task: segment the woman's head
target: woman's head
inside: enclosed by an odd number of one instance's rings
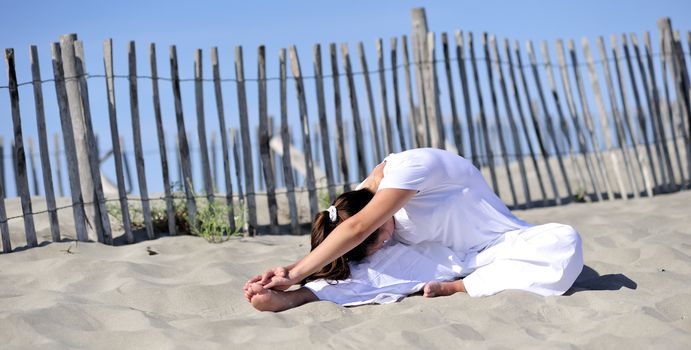
[[[370,201],[373,198],[374,194],[365,188],[360,190],[346,192],[337,197],[332,206],[335,207],[335,213],[329,213],[329,210],[319,212],[315,217],[312,228],[311,235],[311,250],[313,250],[322,243],[335,228],[347,219],[362,210]],[[369,236],[361,243],[342,256],[337,259],[306,279],[308,281],[322,278],[329,280],[341,280],[350,277],[350,271],[348,262],[356,262],[362,260],[372,252],[371,246],[377,243],[378,234],[379,229]]]

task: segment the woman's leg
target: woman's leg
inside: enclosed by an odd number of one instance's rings
[[[280,291],[269,289],[264,289],[262,284],[254,283],[249,288],[246,295],[251,304],[259,311],[270,311],[277,312],[300,306],[307,303],[319,300],[309,289],[302,287],[296,290],[288,291]]]
[[[551,295],[561,295],[569,289],[583,268],[583,260],[580,236],[571,226],[559,224],[544,224],[517,231],[507,232],[501,241],[479,253],[474,259],[475,271],[464,278],[465,287],[470,296],[487,296],[509,289],[523,290],[546,296]]]

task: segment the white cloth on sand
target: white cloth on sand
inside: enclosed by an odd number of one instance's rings
[[[580,237],[570,226],[558,224],[546,224],[508,232],[486,249],[478,253],[473,252],[468,254],[457,253],[437,242],[421,242],[414,245],[392,242],[359,263],[350,263],[351,278],[341,281],[315,280],[304,285],[321,300],[331,301],[346,306],[376,303],[381,304],[396,302],[408,295],[419,292],[428,281],[447,281],[464,277],[464,283],[470,297],[488,296],[509,289],[529,291],[545,296],[560,295],[567,291],[580,273],[583,265]]]

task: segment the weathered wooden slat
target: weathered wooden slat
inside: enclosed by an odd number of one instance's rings
[[[323,161],[323,165],[326,174],[327,188],[328,194],[331,202],[336,199],[336,192],[334,180],[333,163],[332,163],[330,147],[330,139],[328,131],[328,125],[325,102],[324,91],[322,67],[321,46],[317,43],[313,49],[313,55],[316,93],[318,111],[319,125],[319,129],[321,141],[321,146]]]
[[[2,243],[3,253],[8,253],[12,251],[11,242],[10,240],[9,229],[7,222],[7,217],[5,205],[5,189],[4,182],[0,182],[0,239]]]
[[[201,165],[201,169],[205,193],[208,201],[211,202],[214,200],[214,190],[211,175],[206,133],[204,107],[203,80],[202,49],[196,49],[194,58],[195,76],[195,101],[197,121],[197,134],[199,145]]]
[[[596,137],[594,125],[587,98],[586,92],[581,75],[575,49],[575,45],[573,40],[569,40],[568,44],[568,48],[570,55],[573,72],[577,87],[586,129],[589,134],[592,148],[598,167],[596,168],[599,172],[599,176],[602,180],[604,182],[608,200],[614,200],[614,195],[611,184],[600,150],[600,145]]]
[[[499,53],[498,45],[493,35],[490,39],[493,52],[494,63],[504,103],[507,117],[511,131],[512,137],[514,154],[517,160],[524,190],[525,202],[521,207],[525,208],[530,206],[531,201],[530,191],[521,144],[518,133],[517,126],[515,122],[512,108],[501,65],[502,59]],[[497,113],[497,119],[499,119],[499,115]],[[518,206],[517,202],[514,206]]]
[[[679,42],[679,33],[674,31],[669,17],[665,17],[658,20],[658,27],[664,34],[665,47],[667,48],[665,57],[675,91],[675,104],[677,107],[679,119],[679,132],[685,146],[687,166],[687,170],[685,175],[684,167],[680,164],[681,185],[684,186],[688,181],[691,174],[691,146],[688,135],[686,131],[685,120],[691,120],[691,113],[689,110],[689,97],[687,93],[688,76],[684,67],[685,64]]]
[[[523,111],[521,99],[519,93],[517,79],[514,70],[514,65],[511,53],[508,39],[503,39],[503,45],[504,51],[507,58],[510,83],[512,88],[512,92],[516,107],[516,109],[526,143],[538,183],[541,192],[542,200],[546,201],[547,197],[541,171],[538,165],[537,158],[533,150],[528,128],[529,123]],[[532,207],[531,197],[526,197],[526,208]],[[524,154],[519,154],[519,156],[524,157]],[[520,66],[518,69],[522,69]]]
[[[682,108],[680,119],[680,127],[685,146],[684,148],[686,156],[687,188],[691,185],[691,156],[691,141],[689,140],[691,132],[691,84],[685,59],[679,31],[675,30],[673,38],[674,54],[673,67],[676,72],[677,80],[677,99],[681,100],[680,104]],[[671,21],[668,20],[671,30]]]
[[[468,43],[473,73],[478,101],[478,105],[483,138],[484,140],[484,148],[486,156],[485,162],[489,165],[492,187],[495,192],[498,196],[500,195],[495,169],[494,154],[490,142],[488,127],[485,114],[484,103],[477,65],[477,61],[475,55],[473,33],[469,31],[468,36]]]
[[[37,47],[33,45],[30,48],[30,60],[32,72],[32,83],[33,87],[36,112],[37,128],[39,143],[44,189],[51,231],[51,237],[53,242],[59,242],[61,238],[54,191],[51,166],[49,157],[48,140],[46,128],[43,93]],[[34,170],[34,180],[36,181],[36,174]],[[29,153],[33,153],[32,149]],[[32,148],[30,143],[30,149]]]
[[[431,147],[430,120],[428,113],[428,104],[433,103],[427,99],[426,88],[425,88],[428,69],[426,54],[426,50],[427,46],[426,42],[428,30],[426,15],[424,8],[414,8],[412,11],[412,25],[413,29],[411,38],[412,48],[413,67],[415,71],[415,78],[416,90],[418,98],[418,120],[419,126],[416,132],[420,134],[421,144],[417,147]]]
[[[403,35],[401,41],[402,58],[403,62],[406,90],[409,112],[408,116],[410,137],[410,142],[413,148],[423,147],[423,136],[420,130],[421,124],[419,114],[414,102],[414,98],[412,90],[412,80],[410,71],[410,67],[408,51],[407,37]]]
[[[279,51],[280,96],[281,130],[281,136],[283,153],[282,158],[284,180],[285,182],[289,207],[289,212],[291,223],[291,233],[296,235],[301,233],[298,218],[298,210],[296,202],[295,187],[295,181],[293,175],[293,171],[290,148],[292,142],[290,138],[289,131],[287,104],[287,87],[286,50],[282,47]],[[340,97],[337,93],[336,97],[337,105],[337,123],[340,123]],[[331,43],[331,53],[332,65],[335,65],[335,45]],[[342,134],[340,134],[337,142],[340,145],[342,141]],[[347,164],[344,173],[347,177]],[[335,80],[338,76],[336,71],[334,75]]]
[[[61,50],[64,69],[65,83],[72,122],[74,140],[78,159],[78,168],[83,197],[85,201],[84,208],[89,225],[87,225],[87,230],[89,237],[96,238],[101,230],[101,225],[100,216],[96,210],[94,196],[93,182],[89,160],[89,149],[86,143],[86,134],[84,124],[84,111],[82,105],[82,98],[80,95],[79,80],[76,71],[76,60],[74,49],[74,43],[77,39],[77,34],[67,34],[60,37]]]
[[[293,77],[294,77],[300,115],[303,144],[303,150],[305,158],[306,176],[306,182],[310,206],[310,217],[315,217],[319,210],[317,195],[315,184],[311,142],[310,137],[309,121],[307,109],[305,92],[303,82],[299,59],[296,47],[291,45],[289,52]]]
[[[260,155],[266,189],[270,224],[270,232],[274,234],[278,233],[278,210],[276,196],[274,169],[272,165],[269,144],[269,131],[267,105],[266,68],[265,49],[263,45],[258,47],[258,75],[259,119],[259,145]]]
[[[378,39],[376,43],[379,81],[382,116],[381,114],[382,122],[382,129],[384,138],[383,142],[384,150],[384,157],[393,152],[393,141],[392,128],[388,108],[388,104],[386,84],[383,43],[382,39]],[[395,70],[395,66],[391,68]]]
[[[658,180],[654,163],[653,154],[650,145],[647,126],[640,97],[638,90],[638,86],[628,45],[628,41],[625,34],[622,34],[622,40],[623,48],[630,80],[636,108],[635,111],[635,120],[637,120],[641,133],[642,141],[644,145],[652,177],[652,183],[653,189],[649,192],[649,196],[653,196],[655,188],[657,188],[660,184]]]
[[[552,96],[557,113],[556,120],[548,121],[547,125],[549,129],[555,121],[560,126],[561,134],[561,139],[555,131],[553,139],[556,151],[560,153],[559,149],[563,144],[565,154],[570,160],[577,178],[578,185],[587,190],[581,168],[577,163],[573,154],[575,150],[571,141],[570,134],[561,103],[561,100],[557,91],[556,80],[553,75],[552,65],[546,41],[542,41],[540,47],[544,62],[545,71],[549,88]],[[545,111],[548,106],[544,105]],[[550,116],[548,120],[553,118]]]
[[[670,97],[667,72],[669,63],[668,55],[668,51],[671,52],[670,38],[668,39],[669,35],[666,30],[662,30],[662,34],[660,38],[660,50],[663,54],[660,55],[660,62],[662,83],[664,94],[664,104],[666,108],[662,111],[666,114],[669,125],[669,131],[671,136],[672,146],[675,158],[679,172],[680,184],[684,184],[685,180],[683,163],[681,161],[681,156],[678,148],[676,130],[674,123],[674,113],[672,109],[672,103]],[[665,139],[666,144],[670,141]],[[670,74],[674,74],[671,71]]]
[[[334,106],[336,126],[335,132],[336,136],[336,149],[339,168],[342,175],[343,191],[349,191],[350,187],[348,183],[349,175],[348,163],[346,160],[346,151],[343,132],[342,109],[342,102],[340,86],[340,78],[337,59],[337,48],[335,43],[330,43],[329,46],[334,98]],[[286,141],[286,136],[282,138]],[[284,50],[280,51],[285,54]],[[286,131],[287,129],[287,121],[286,123]]]
[[[233,199],[232,177],[230,171],[229,143],[226,130],[224,107],[221,84],[220,69],[220,64],[217,47],[211,47],[211,63],[212,67],[215,97],[221,141],[223,164],[223,170],[226,192],[226,204],[228,207],[228,219],[230,226],[230,231],[234,233],[237,229],[235,219],[235,207]]]
[[[465,45],[463,37],[463,32],[459,31],[455,31],[456,53],[460,79],[461,81],[461,87],[463,91],[463,97],[467,128],[468,128],[469,141],[472,159],[473,164],[479,169],[480,168],[479,151],[478,146],[480,142],[476,140],[475,133],[475,124],[473,119],[470,98],[470,89],[468,85],[468,80],[465,61]]]
[[[563,41],[559,38],[556,42],[556,50],[562,85],[572,123],[573,125],[576,138],[577,149],[583,158],[588,176],[596,198],[598,201],[602,201],[602,195],[595,171],[597,171],[592,163],[590,155],[587,149],[585,137],[582,130],[581,123],[576,106],[570,78],[568,72],[564,49]],[[585,185],[583,190],[588,191]],[[570,139],[569,135],[565,136]],[[585,181],[582,176],[583,181]]]
[[[103,243],[112,244],[112,232],[109,218],[105,202],[100,171],[100,163],[97,142],[93,129],[90,107],[89,96],[86,78],[86,61],[82,41],[74,41],[74,48],[76,59],[76,70],[79,84],[84,120],[84,127],[86,144],[89,150],[89,166],[91,174],[93,192],[94,209],[98,220],[96,224],[98,241]]]
[[[612,148],[611,134],[609,130],[608,116],[601,91],[600,86],[595,68],[593,57],[591,53],[587,38],[583,38],[582,43],[583,51],[586,58],[592,89],[594,93],[600,119],[601,129],[602,132],[605,137],[605,149],[607,153],[609,153],[614,173],[619,189],[622,198],[628,199],[628,191],[624,184],[620,168],[618,156]]]
[[[547,133],[552,139],[559,168],[562,174],[567,193],[569,199],[573,198],[573,194],[570,182],[562,158],[562,154],[558,139],[553,127],[552,117],[548,110],[537,67],[537,63],[533,47],[532,41],[527,41],[527,52],[529,57],[534,80],[538,91],[539,101],[545,115],[545,123],[547,127]],[[556,200],[557,205],[561,205],[561,198],[557,197]]]
[[[249,123],[245,86],[244,69],[242,46],[235,46],[235,66],[238,107],[240,118],[240,128],[243,157],[246,200],[247,209],[246,214],[249,220],[247,224],[248,229],[247,234],[251,236],[255,234],[257,227],[256,203],[254,185],[254,173],[251,147]]]
[[[243,191],[242,180],[242,174],[244,174],[242,164],[242,160],[240,154],[240,147],[238,135],[238,130],[234,128],[230,128],[230,141],[233,146],[233,153],[235,168],[236,175],[238,186],[239,201],[242,209],[243,219],[243,226],[242,230],[248,235],[250,231],[249,217],[248,208],[245,195]]]
[[[168,226],[168,234],[173,236],[177,234],[175,222],[175,215],[172,196],[171,186],[171,182],[169,173],[165,133],[163,127],[163,123],[160,102],[160,97],[157,68],[156,47],[154,43],[150,43],[149,48],[149,56],[152,87],[152,99],[154,111],[154,115],[156,124],[157,136],[162,175],[164,191],[166,207],[166,214]]]
[[[489,83],[491,101],[494,115],[495,125],[498,134],[501,156],[503,160],[511,194],[512,202],[514,208],[518,207],[518,202],[511,172],[509,159],[508,158],[508,151],[505,142],[505,136],[503,132],[503,128],[501,122],[501,115],[499,109],[495,88],[490,55],[489,46],[497,43],[494,37],[489,38],[487,33],[483,31],[482,42],[485,59],[485,65],[487,69],[488,85]]]
[[[29,136],[27,141],[28,151],[29,169],[31,170],[31,174],[32,184],[34,196],[40,196],[40,190],[38,182],[38,178],[36,168],[36,163],[34,154],[35,154],[33,143],[33,137]]]
[[[104,53],[104,66],[106,77],[106,85],[110,126],[113,156],[115,165],[117,183],[119,200],[122,217],[123,228],[125,231],[125,237],[128,243],[133,243],[134,241],[125,185],[125,180],[123,174],[123,157],[121,149],[121,142],[118,128],[114,80],[112,38],[104,41],[103,55]]]
[[[648,115],[652,132],[652,141],[655,147],[655,153],[657,158],[657,162],[660,179],[656,186],[662,186],[663,190],[667,185],[669,176],[666,171],[665,164],[665,158],[662,149],[663,146],[659,139],[658,125],[656,121],[656,110],[654,101],[652,99],[649,76],[640,52],[638,38],[634,33],[630,33],[630,38],[633,45],[633,50],[636,57],[636,61],[641,79],[642,89],[644,93]],[[647,145],[651,140],[646,140]],[[645,131],[646,138],[648,133]]]
[[[546,168],[556,203],[560,204],[560,197],[554,174],[549,161],[549,154],[545,146],[545,142],[540,128],[537,109],[533,102],[523,68],[521,53],[518,41],[514,41],[514,50],[517,61],[517,66],[521,68],[518,69],[522,87],[531,117],[533,127],[541,154]],[[545,204],[547,204],[547,199],[545,196]]]
[[[463,156],[465,155],[460,124],[457,111],[454,87],[452,77],[450,58],[448,37],[446,32],[441,34],[442,48],[444,59],[444,64],[446,76],[447,86],[452,117],[452,128],[455,145],[459,155]]]
[[[212,187],[216,193],[219,190],[217,179],[218,170],[217,157],[217,135],[215,130],[211,130],[210,139],[210,151],[211,173],[211,179]]]
[[[7,184],[5,176],[5,163],[4,144],[4,140],[2,136],[0,134],[0,186],[2,186],[2,188],[6,188]],[[0,195],[0,199],[4,199],[5,195],[4,190]]]
[[[367,177],[368,171],[366,165],[363,140],[362,136],[363,134],[360,118],[357,97],[350,60],[347,44],[343,43],[341,47],[342,58],[345,72],[351,108],[352,118],[356,136],[355,138],[358,169],[358,182]]]
[[[128,46],[129,80],[130,107],[135,157],[135,163],[137,171],[143,217],[148,238],[153,239],[154,235],[147,185],[141,137],[139,108],[138,101],[137,69],[136,66],[136,53],[134,41],[130,41]]]
[[[375,164],[383,160],[381,148],[381,143],[379,137],[379,127],[377,122],[376,109],[374,102],[372,90],[369,75],[370,74],[367,62],[363,42],[358,42],[358,54],[362,70],[362,74],[365,85],[368,105],[370,116],[370,133],[372,140],[372,149],[374,150]]]
[[[623,116],[622,114],[623,124],[628,132],[631,142],[636,163],[636,165],[641,173],[641,178],[643,179],[643,183],[647,196],[652,196],[652,184],[650,180],[649,171],[642,156],[638,150],[637,143],[638,139],[635,127],[634,117],[630,110],[630,104],[627,97],[624,76],[621,67],[621,61],[622,61],[620,49],[617,43],[615,34],[610,37],[614,60],[615,73],[616,73],[622,104]]]
[[[73,133],[72,122],[65,83],[65,73],[64,75],[61,47],[59,43],[53,43],[51,47],[52,51],[52,60],[56,93],[58,103],[61,126],[65,151],[72,204],[75,229],[78,241],[84,241],[88,240],[88,234],[86,230],[86,214],[84,208],[84,201],[82,196],[75,143]]]
[[[178,153],[180,157],[180,161],[182,176],[182,184],[185,190],[187,212],[189,223],[196,224],[196,200],[194,196],[194,191],[189,148],[184,120],[181,98],[180,80],[178,72],[178,64],[176,46],[171,44],[170,49],[170,60],[172,87],[174,99],[177,131],[177,144],[179,149]]]
[[[61,159],[60,154],[61,156],[60,146],[59,135],[57,132],[53,134],[54,147],[53,153],[54,157],[56,174],[56,180],[58,188],[58,192],[60,197],[64,197],[64,190],[62,180],[62,174]]]
[[[395,119],[399,137],[399,150],[403,151],[407,149],[406,145],[404,129],[402,117],[400,97],[399,91],[398,76],[397,47],[398,46],[397,37],[392,37],[390,40],[390,55],[392,83],[394,102]]]
[[[638,198],[639,196],[638,190],[634,174],[629,159],[629,155],[626,149],[626,144],[624,132],[621,123],[621,118],[616,101],[616,95],[609,68],[608,58],[606,52],[604,40],[602,37],[598,37],[598,46],[600,53],[602,65],[610,103],[610,108],[613,114],[613,118],[615,126],[615,135],[617,135],[619,147],[623,157],[625,166],[634,198]]]
[[[646,54],[646,59],[650,80],[650,89],[655,113],[654,118],[659,134],[657,135],[659,143],[661,147],[665,161],[667,175],[667,183],[666,190],[672,190],[675,186],[676,181],[672,165],[671,152],[669,149],[669,143],[667,139],[663,122],[660,94],[658,89],[657,84],[653,60],[652,46],[649,32],[644,32],[644,42]]]
[[[19,100],[19,95],[15,67],[14,49],[9,48],[5,50],[5,59],[7,70],[8,82],[14,137],[14,144],[13,151],[15,155],[16,161],[15,165],[16,169],[16,179],[18,192],[21,202],[24,224],[27,246],[32,247],[38,246],[33,218],[33,214],[29,188],[23,140]]]
[[[444,149],[446,140],[441,112],[439,93],[438,81],[436,69],[436,54],[435,33],[428,31],[426,43],[427,47],[425,54],[427,62],[426,66],[427,74],[425,75],[427,82],[427,86],[426,91],[427,95],[426,100],[430,103],[427,103],[431,139],[430,140],[430,145],[437,148]]]

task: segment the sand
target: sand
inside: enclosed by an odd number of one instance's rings
[[[308,236],[262,236],[254,238],[236,238],[221,244],[212,244],[193,236],[168,237],[117,247],[93,243],[62,242],[0,255],[0,337],[3,349],[141,349],[326,348],[478,348],[532,349],[537,348],[636,348],[691,349],[691,216],[689,212],[691,192],[683,192],[647,199],[570,205],[515,212],[520,217],[535,223],[560,222],[575,226],[583,237],[586,268],[568,296],[546,298],[524,292],[509,291],[490,297],[475,299],[463,294],[433,299],[413,295],[396,304],[346,308],[327,302],[317,302],[278,314],[256,312],[244,299],[241,288],[246,279],[270,266],[289,263],[308,251]],[[49,236],[45,219],[37,218],[37,226]],[[9,210],[17,211],[17,202],[8,201]]]

